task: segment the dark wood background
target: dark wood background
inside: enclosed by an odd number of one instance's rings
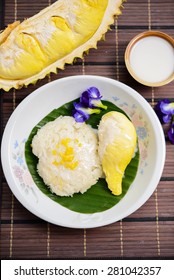
[[[1,206],[1,242],[0,247],[2,259],[39,259],[52,258],[59,259],[78,258],[82,259],[89,258],[174,258],[174,146],[166,139],[167,154],[166,158],[165,167],[159,184],[156,190],[149,200],[137,211],[123,220],[107,226],[93,229],[69,229],[47,223],[28,212],[14,197],[9,188],[4,176],[2,176],[0,192]],[[12,89],[7,93],[1,90],[0,95],[1,123],[1,131],[2,133],[9,118],[13,111],[24,98],[37,88],[53,80],[72,75],[87,74],[99,75],[119,80],[130,86],[139,92],[153,107],[158,100],[164,98],[169,98],[174,101],[174,82],[162,87],[156,88],[152,88],[141,85],[134,80],[127,72],[124,61],[124,55],[125,49],[128,43],[136,34],[150,29],[163,31],[174,37],[174,0],[129,0],[123,4],[125,5],[121,15],[111,27],[106,36],[106,40],[98,43],[98,50],[92,49],[82,62],[79,58],[74,65],[67,65],[64,71],[60,71],[57,75],[54,74],[37,83],[35,86],[31,85],[18,91]],[[4,29],[6,25],[16,20],[22,20],[33,15],[43,8],[56,1],[42,0],[38,1],[32,0],[0,0],[0,29]]]

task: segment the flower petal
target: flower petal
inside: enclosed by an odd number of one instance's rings
[[[86,91],[85,90],[82,94],[80,98],[80,102],[86,106],[86,107],[90,107],[90,100],[91,100],[95,99],[100,100],[102,97],[99,91],[96,87],[92,87],[88,88]],[[91,108],[93,108],[92,106]]]
[[[169,117],[168,119],[168,115],[167,117],[165,112],[164,114],[162,107],[163,109],[164,105],[168,104],[171,102],[167,99],[165,99],[163,100],[158,102],[155,107],[154,109],[159,119],[162,124],[165,123],[171,122],[170,121],[171,118]]]
[[[76,122],[82,122],[80,123],[84,122],[89,119],[90,116],[88,114],[84,114],[80,113],[77,111],[76,110],[73,114],[74,119],[75,117]]]
[[[170,141],[171,141],[172,144],[174,144],[174,123],[172,123],[171,127],[168,132],[168,136]]]
[[[81,103],[74,102],[73,104],[75,109],[74,109],[73,113],[73,117],[75,118],[77,122],[83,122],[89,119],[90,115],[96,113],[94,114],[98,114],[100,113],[100,109],[93,108],[92,110],[92,108],[88,108],[84,107],[85,106]]]
[[[166,115],[163,115],[163,122],[165,123],[169,123],[171,121],[172,117],[172,115],[170,114]]]
[[[83,92],[80,98],[80,103],[84,104],[87,108],[89,105],[89,100],[88,91],[84,91],[86,92]]]
[[[106,110],[107,108],[107,106],[103,105],[100,99],[102,98],[102,95],[101,95],[99,90],[95,87],[91,87],[82,93],[82,94],[80,98],[80,102],[75,102],[73,103],[75,111],[73,114],[74,117],[77,121],[82,122],[88,119],[89,117],[89,115],[94,114],[94,113],[99,114],[101,110],[99,109],[101,108]],[[78,114],[75,113],[79,112],[78,113]]]
[[[169,103],[161,102],[160,106],[161,110],[164,114],[174,114],[174,102]]]
[[[87,89],[88,97],[91,98],[96,99],[100,98],[101,100],[102,97],[99,90],[97,90],[99,89],[95,87],[91,87]]]

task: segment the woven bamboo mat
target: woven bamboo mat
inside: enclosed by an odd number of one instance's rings
[[[65,258],[79,258],[81,259],[90,258],[174,258],[174,147],[166,140],[167,153],[165,167],[159,184],[156,190],[149,200],[137,211],[123,220],[107,226],[93,229],[70,229],[50,224],[38,218],[25,209],[14,197],[9,188],[4,176],[2,176],[1,183],[1,243],[0,247],[2,259],[37,259],[54,258],[58,259]],[[95,74],[119,80],[130,86],[139,92],[153,107],[160,98],[171,98],[174,102],[174,82],[159,88],[151,88],[138,84],[128,73],[125,67],[124,60],[124,52],[127,45],[132,37],[141,32],[151,29],[160,30],[174,37],[174,0],[129,0],[124,3],[124,8],[122,14],[108,32],[105,41],[99,42],[98,46],[98,50],[90,50],[89,55],[85,57],[84,61],[78,59],[74,65],[67,65],[65,70],[53,75],[38,82],[35,86],[31,85],[18,91],[14,90],[6,93],[1,90],[0,98],[1,114],[1,127],[2,133],[10,116],[19,103],[35,89],[53,80],[72,75],[84,74]],[[42,0],[38,1],[32,0],[0,0],[0,29],[3,29],[7,24],[17,20],[21,20],[33,15],[41,9],[54,2],[53,0]]]

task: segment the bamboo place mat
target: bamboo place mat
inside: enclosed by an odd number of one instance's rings
[[[128,217],[120,221],[107,226],[91,229],[71,229],[53,225],[46,222],[36,217],[23,207],[15,198],[11,192],[3,174],[1,184],[1,259],[43,259],[47,258],[56,259],[71,259],[76,258],[80,259],[93,258],[174,258],[174,147],[166,138],[167,155],[164,170],[160,181],[156,190],[147,202],[138,210]],[[2,133],[11,114],[21,101],[37,88],[53,80],[73,75],[86,74],[91,74],[103,76],[118,80],[130,86],[141,94],[153,107],[159,99],[165,98],[169,98],[174,101],[174,83],[172,82],[165,86],[157,88],[151,88],[139,84],[129,75],[124,62],[124,55],[125,49],[128,43],[136,34],[150,29],[163,31],[174,37],[174,0],[129,0],[124,3],[124,9],[122,9],[122,14],[108,32],[104,41],[98,43],[98,50],[92,49],[82,62],[80,58],[72,65],[67,65],[64,71],[60,71],[57,75],[54,74],[35,84],[19,90],[10,90],[8,93],[1,90],[0,99],[1,97],[1,127]],[[4,29],[6,25],[16,20],[22,20],[33,15],[43,8],[55,1],[43,0],[38,1],[32,0],[0,0],[0,29]]]

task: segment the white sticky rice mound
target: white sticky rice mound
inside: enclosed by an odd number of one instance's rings
[[[54,193],[60,196],[71,196],[75,193],[84,193],[93,185],[98,181],[102,174],[102,170],[98,154],[98,138],[91,126],[84,123],[77,123],[73,117],[65,116],[60,116],[55,120],[46,124],[40,129],[34,137],[32,143],[32,151],[39,159],[37,167],[39,175],[41,176],[44,182],[50,189]],[[57,166],[52,163],[56,161],[60,162],[59,154],[54,155],[56,149],[62,149],[63,153],[66,148],[57,143],[61,143],[62,139],[70,139],[69,146],[73,148],[74,156],[74,161],[78,163],[74,169],[68,168],[61,164]]]

